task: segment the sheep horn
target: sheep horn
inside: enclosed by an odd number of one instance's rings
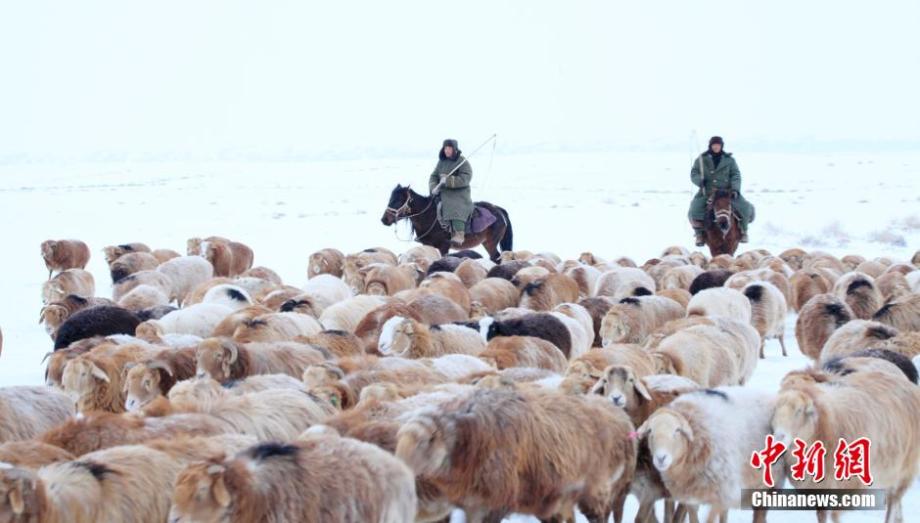
[[[162,369],[167,372],[170,376],[174,376],[174,371],[169,363],[161,360],[155,360],[147,363],[147,367],[150,369]]]
[[[231,343],[225,346],[230,354],[229,364],[235,363],[238,357],[238,349],[235,343]]]

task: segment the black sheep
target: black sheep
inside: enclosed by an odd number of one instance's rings
[[[690,286],[689,290],[692,296],[705,289],[715,287],[722,287],[726,281],[734,274],[731,271],[722,269],[717,269],[704,272],[695,277]]]
[[[496,320],[492,318],[482,318],[480,325],[486,329],[486,340],[499,336],[531,336],[543,339],[553,344],[560,349],[568,359],[571,352],[572,342],[570,331],[561,320],[549,313],[532,313],[521,317],[504,320]]]
[[[531,266],[528,262],[516,260],[498,264],[487,273],[487,277],[496,277],[505,279],[511,281],[514,276],[523,268]]]
[[[454,272],[458,266],[462,263],[463,259],[452,255],[448,255],[432,262],[427,271],[426,276],[438,272]]]
[[[65,348],[74,342],[94,336],[105,336],[117,334],[134,335],[140,320],[137,315],[121,307],[105,305],[101,305],[80,311],[69,317],[59,328],[54,346],[54,350]]]

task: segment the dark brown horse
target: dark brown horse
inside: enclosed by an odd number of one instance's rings
[[[403,219],[410,219],[415,240],[423,244],[437,248],[443,255],[448,253],[450,246],[450,232],[443,228],[437,218],[437,210],[438,198],[431,196],[425,196],[415,192],[408,186],[397,185],[392,191],[387,208],[381,219],[384,225],[389,226]],[[465,249],[483,245],[493,261],[497,262],[502,251],[513,250],[513,233],[510,218],[505,209],[487,202],[475,202],[476,206],[487,208],[496,217],[496,221],[486,229],[478,233],[467,232],[464,243],[460,248]]]
[[[741,233],[739,220],[734,211],[732,204],[732,192],[727,190],[716,190],[708,197],[705,222],[705,228],[706,242],[713,257],[722,254],[734,255],[739,243]]]

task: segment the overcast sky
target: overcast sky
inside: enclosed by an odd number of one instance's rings
[[[797,143],[856,142],[920,143],[920,4],[917,0],[847,1],[533,1],[295,1],[161,0],[149,2],[79,0],[54,2],[6,2],[0,14],[0,157],[111,154],[247,154],[289,155],[358,154],[370,150],[397,154],[431,150],[446,136],[458,137],[468,149],[495,131],[506,149],[666,146],[685,152],[693,129],[703,138],[722,133],[731,148]]]

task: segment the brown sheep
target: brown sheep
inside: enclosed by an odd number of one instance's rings
[[[226,338],[209,338],[199,343],[196,354],[198,375],[207,375],[219,382],[224,383],[257,374],[269,374],[280,373],[300,378],[305,368],[327,361],[326,353],[314,347],[290,342],[241,344]]]
[[[334,404],[338,404],[343,409],[353,408],[358,401],[364,388],[378,383],[387,382],[397,384],[402,390],[417,392],[430,386],[448,383],[448,377],[437,370],[427,362],[415,360],[404,360],[400,358],[380,358],[375,360],[364,360],[365,365],[375,361],[372,367],[346,371],[335,364],[315,366],[306,369],[303,374],[304,384],[314,393],[331,395]],[[402,360],[399,365],[393,366],[390,360]],[[341,359],[338,364],[343,364]]]
[[[212,337],[232,337],[238,327],[247,321],[252,320],[263,315],[272,313],[272,310],[262,305],[255,305],[244,308],[234,311],[229,314],[215,326]]]
[[[920,331],[920,294],[912,293],[894,299],[888,302],[875,312],[872,317],[873,320],[889,325],[902,332],[913,331]]]
[[[294,338],[295,342],[302,343],[314,346],[326,351],[337,358],[353,356],[358,356],[364,353],[364,347],[361,340],[357,335],[343,331],[333,330],[325,330],[313,335]]]
[[[117,302],[135,288],[144,285],[152,286],[157,288],[172,299],[175,299],[173,288],[173,283],[170,277],[155,270],[144,270],[125,277],[112,285],[112,299]],[[187,300],[185,304],[188,305],[192,303]]]
[[[363,268],[374,263],[380,263],[390,265],[398,265],[397,257],[389,250],[382,248],[371,248],[358,253],[346,255],[344,260],[342,277],[348,286],[352,289],[355,294],[360,294],[364,292],[364,282],[363,275],[359,271]]]
[[[833,332],[823,347],[818,361],[823,364],[835,357],[843,356],[866,349],[875,348],[878,343],[897,337],[898,332],[895,328],[878,322],[858,319],[854,319]],[[913,357],[912,353],[904,356]]]
[[[48,278],[50,279],[54,271],[60,272],[69,269],[84,269],[88,263],[90,256],[90,252],[88,247],[84,242],[77,240],[47,240],[41,244],[41,252],[45,265],[49,272]]]
[[[576,504],[589,521],[606,521],[612,511],[617,522],[622,519],[622,504],[633,476],[636,458],[636,444],[628,436],[634,429],[627,416],[599,398],[551,393],[516,391],[513,386],[494,389],[481,389],[444,405],[435,411],[420,413],[398,431],[396,454],[413,468],[416,474],[431,481],[453,503],[466,511],[468,521],[498,521],[510,512],[527,513],[546,519],[558,514],[570,514]],[[511,426],[510,430],[494,430],[498,426]]]
[[[536,311],[550,311],[560,304],[577,302],[579,297],[579,289],[575,280],[568,276],[560,274],[551,274],[531,282],[522,288],[520,307]]]
[[[423,272],[427,272],[432,263],[433,263],[442,257],[440,251],[433,247],[425,245],[416,245],[399,255],[397,261],[398,264],[415,263],[420,267]]]
[[[417,265],[409,264],[395,266],[383,264],[373,264],[358,270],[364,280],[365,294],[391,296],[400,291],[415,288],[419,280],[424,274]]]
[[[882,301],[884,303],[911,293],[911,289],[910,284],[904,274],[897,271],[888,272],[876,278],[875,282],[881,295]]]
[[[418,312],[399,300],[386,304],[376,308],[367,313],[356,327],[354,335],[361,341],[362,351],[372,354],[377,354],[378,341],[384,324],[391,318],[396,317],[406,317],[414,319],[418,321],[423,321]]]
[[[840,277],[833,288],[833,293],[848,304],[856,317],[860,319],[869,319],[882,305],[881,295],[872,277],[864,273],[850,272]]]
[[[269,268],[262,266],[258,266],[248,269],[239,275],[242,278],[250,277],[265,280],[279,286],[284,284],[283,283],[281,276],[275,271]]]
[[[125,411],[135,411],[162,395],[164,397],[178,381],[192,378],[196,373],[196,347],[189,347],[181,349],[164,349],[151,358],[129,368],[125,380],[126,399],[125,406]]]
[[[521,290],[531,283],[551,275],[551,271],[543,267],[537,266],[525,266],[516,272],[510,280],[519,290]]]
[[[145,252],[132,252],[123,255],[110,264],[110,272],[112,283],[115,284],[124,278],[141,271],[154,270],[158,267],[159,262],[152,254]]]
[[[0,445],[0,462],[22,468],[36,469],[54,463],[73,460],[75,456],[64,449],[35,440],[26,440],[24,441],[10,441]]]
[[[819,294],[829,293],[833,289],[833,285],[823,272],[811,269],[804,269],[795,272],[790,279],[792,287],[792,306],[795,311],[800,311],[811,298]]]
[[[288,304],[289,301],[294,300],[304,294],[302,289],[292,286],[284,286],[266,294],[259,299],[258,303],[273,311],[278,312],[282,311],[282,307],[287,311],[299,312],[303,314],[309,314],[318,317],[318,315],[312,313],[312,304],[308,304],[308,310],[305,311],[298,308],[305,305],[301,303]]]
[[[797,318],[795,328],[795,335],[800,351],[805,355],[815,361],[819,359],[823,347],[834,331],[856,317],[845,302],[832,294],[824,293],[813,296],[802,308]]]
[[[72,294],[66,296],[60,300],[52,302],[43,307],[40,313],[40,317],[39,324],[43,323],[46,331],[53,341],[56,337],[57,330],[63,322],[73,314],[87,308],[99,305],[114,305],[114,302],[106,298],[94,297],[85,297]]]
[[[60,301],[64,299],[71,294],[87,298],[92,297],[95,293],[95,283],[92,274],[82,269],[66,269],[42,284],[42,300],[44,305]]]
[[[584,265],[572,260],[573,266],[559,271],[563,274],[572,278],[578,286],[580,298],[585,298],[591,296],[592,291],[601,273],[598,269],[589,265]]]
[[[445,297],[451,300],[458,305],[467,314],[469,314],[471,302],[470,291],[465,287],[460,279],[452,273],[439,272],[428,276],[419,286],[422,289]]]
[[[214,275],[220,277],[227,277],[238,276],[252,267],[254,257],[252,249],[243,243],[221,239],[207,238],[201,242],[201,255],[214,266]]]
[[[464,259],[453,272],[467,288],[471,288],[476,284],[483,280],[487,277],[488,271],[485,266],[484,266],[476,260],[470,259]]]
[[[76,398],[77,409],[82,413],[98,410],[117,413],[124,412],[125,398],[124,380],[126,367],[130,363],[135,363],[156,355],[156,350],[152,346],[132,344],[118,346],[112,353],[102,352],[109,350],[103,345],[66,363],[61,379],[63,389]]]
[[[181,257],[181,254],[176,251],[169,249],[156,249],[150,252],[158,261],[161,264],[172,259],[176,258]]]
[[[476,312],[482,315],[491,315],[506,308],[516,306],[520,298],[520,292],[509,280],[502,278],[496,278],[494,277],[485,279],[472,286],[469,290],[471,301]]]
[[[810,442],[820,441],[828,450],[824,461],[829,470],[833,459],[831,450],[841,440],[852,441],[863,436],[871,441],[871,468],[873,479],[872,488],[885,490],[888,511],[885,521],[898,521],[902,495],[913,483],[917,473],[916,465],[920,456],[920,423],[917,416],[920,411],[920,389],[905,378],[884,372],[860,371],[839,378],[832,383],[818,383],[802,380],[785,384],[777,399],[771,422],[775,439],[789,446],[795,437]],[[866,487],[855,477],[839,481],[829,473],[819,485],[806,475],[804,482],[792,482],[798,488],[834,488],[861,489]],[[792,465],[792,456],[786,456],[787,463]]]
[[[885,272],[888,266],[877,261],[864,261],[851,270],[865,274],[872,278],[876,278]]]
[[[553,344],[542,339],[528,336],[500,336],[490,340],[485,350],[479,354],[480,358],[500,370],[512,367],[532,367],[550,370],[559,373],[564,372],[568,366],[568,362],[564,354]]]
[[[407,303],[410,310],[419,317],[422,322],[432,325],[455,322],[464,321],[469,318],[467,311],[462,308],[458,303],[440,294],[427,292],[422,293]]]
[[[311,254],[309,258],[308,271],[308,279],[321,274],[330,274],[337,277],[342,277],[344,269],[345,256],[341,251],[331,248],[326,248]]]
[[[692,298],[690,292],[684,289],[664,289],[656,292],[655,295],[661,297],[668,298],[678,303],[685,312],[689,303]]]
[[[844,255],[840,260],[844,267],[846,271],[854,271],[861,264],[867,261],[862,255]]]
[[[641,376],[657,373],[657,365],[649,352],[636,345],[628,344],[614,344],[602,349],[593,349],[578,357],[569,364],[559,388],[563,392],[569,394],[585,394],[591,391],[604,376],[604,370],[611,366],[616,365],[635,368]]]
[[[49,386],[62,387],[61,380],[64,368],[69,361],[98,347],[103,346],[107,348],[102,350],[117,350],[118,344],[113,341],[101,336],[96,336],[76,341],[65,348],[46,353],[41,363],[47,362],[45,377],[45,384]]]
[[[104,247],[103,250],[106,262],[109,265],[123,255],[132,252],[142,252],[151,253],[151,248],[143,243],[136,242],[130,243]]]
[[[0,509],[5,518],[11,516],[17,521],[39,521],[55,523],[73,522],[82,523],[109,521],[131,521],[150,523],[165,521],[170,507],[170,492],[174,478],[182,468],[180,462],[161,452],[142,446],[126,446],[94,452],[76,461],[51,464],[36,471],[14,468],[0,471],[0,486],[2,503]]]
[[[74,417],[40,435],[37,440],[60,448],[77,456],[101,449],[116,446],[140,443],[149,440],[174,437],[180,435],[199,435],[203,436],[221,434],[229,431],[230,427],[213,416],[198,414],[183,414],[161,417],[147,418],[130,414],[117,414],[101,412],[95,412],[80,418]]]
[[[262,443],[243,451],[228,459],[215,459],[190,465],[177,476],[169,521],[197,520],[204,521],[358,521],[382,523],[407,523],[415,520],[417,499],[414,478],[407,466],[385,451],[371,444],[330,434],[308,434],[293,443]]]
[[[712,318],[701,316],[690,316],[687,317],[669,321],[652,333],[648,338],[644,346],[648,350],[656,349],[664,339],[673,334],[683,329],[698,325],[716,325]]]
[[[200,284],[191,291],[184,301],[185,306],[191,305],[202,302],[205,296],[210,289],[219,285],[233,285],[237,284],[237,281],[233,279],[225,277],[216,277]]]
[[[671,299],[658,296],[641,296],[630,298],[624,298],[610,308],[602,320],[600,332],[603,347],[613,343],[633,343],[642,344],[657,329],[669,321],[681,318],[685,313],[684,309],[678,303]]]
[[[796,271],[800,270],[807,255],[807,252],[800,248],[790,248],[779,254],[779,258],[785,261],[792,269]]]
[[[299,336],[308,336],[318,333],[323,329],[318,320],[310,316],[292,312],[267,313],[250,320],[245,320],[237,326],[232,336],[234,340],[241,343],[262,342],[290,341]]]

